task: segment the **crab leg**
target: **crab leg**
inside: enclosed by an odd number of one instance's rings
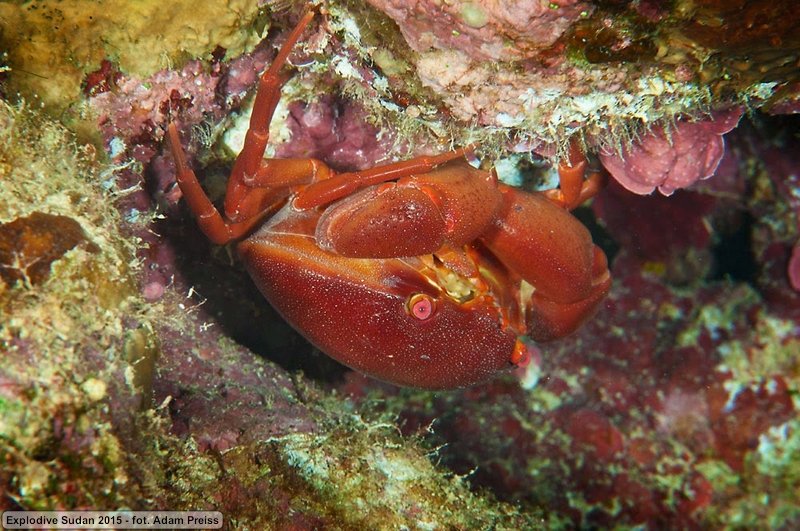
[[[302,210],[324,205],[347,196],[358,190],[372,185],[395,180],[413,175],[428,173],[440,165],[463,157],[472,150],[472,146],[433,156],[422,156],[412,159],[355,172],[342,173],[314,183],[310,185],[300,192],[293,203],[295,207]]]
[[[264,154],[269,138],[269,126],[280,97],[281,89],[285,80],[280,73],[288,58],[290,52],[314,16],[313,11],[308,11],[303,16],[286,40],[271,65],[260,78],[249,126],[245,137],[244,146],[235,163],[228,184],[225,201],[225,212],[228,218],[235,221],[241,221],[258,215],[269,205],[274,202],[275,193],[266,188],[255,188],[247,182],[261,169]],[[290,161],[272,161],[270,166],[273,172],[289,169],[293,173],[302,175],[308,166],[308,161]]]
[[[297,185],[313,183],[299,193],[294,203],[295,207],[305,209],[321,206],[346,196],[359,189],[375,184],[430,171],[443,163],[463,157],[472,147],[457,150],[437,156],[421,157],[366,170],[336,175],[328,166],[317,160],[282,160],[278,159],[262,160],[269,137],[269,125],[280,97],[280,92],[284,81],[279,74],[290,52],[313,17],[313,12],[306,12],[287,39],[272,64],[261,77],[244,146],[234,165],[226,193],[225,204],[226,217],[234,221],[243,221],[258,215],[286,193],[282,190]]]
[[[367,187],[326,208],[319,220],[315,236],[319,246],[345,256],[367,258],[378,258],[421,255],[437,252],[443,245],[464,246],[480,236],[491,222],[502,201],[494,175],[474,168],[462,159],[426,172],[416,172],[390,183]],[[395,174],[383,173],[383,177],[396,178]]]
[[[197,218],[197,222],[202,231],[213,243],[222,244],[241,237],[260,221],[260,217],[255,217],[242,222],[229,222],[224,219],[203,190],[195,174],[188,164],[182,147],[177,129],[174,123],[170,123],[167,130],[169,144],[176,166],[176,180],[190,208]]]
[[[527,315],[528,335],[538,341],[548,341],[563,337],[573,332],[595,313],[610,290],[611,280],[606,256],[599,247],[593,245],[592,250],[591,288],[585,293],[585,297],[572,303],[564,303],[556,301],[543,294],[535,292],[531,297]]]
[[[605,175],[599,172],[593,172],[586,178],[586,172],[588,163],[579,145],[573,140],[570,145],[568,160],[560,163],[558,167],[558,171],[560,184],[559,188],[545,191],[544,195],[557,205],[568,210],[572,210],[598,193],[604,184]]]
[[[225,203],[226,220],[214,206],[205,193],[187,162],[177,129],[174,123],[169,124],[167,132],[170,147],[177,169],[176,179],[191,209],[196,215],[200,228],[214,243],[222,244],[245,235],[262,219],[272,205],[286,196],[285,190],[270,188],[254,188],[248,184],[248,177],[256,174],[261,167],[264,153],[269,137],[269,125],[280,97],[280,92],[283,82],[280,72],[286,61],[291,50],[315,14],[309,10],[290,34],[271,65],[261,77],[243,149],[237,158],[227,188]],[[310,161],[271,160],[273,170],[306,182]]]

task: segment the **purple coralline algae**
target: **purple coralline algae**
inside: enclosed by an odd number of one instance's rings
[[[736,127],[742,114],[742,108],[726,111],[719,111],[709,120],[690,122],[678,121],[668,133],[662,126],[648,132],[621,153],[601,153],[602,164],[619,183],[632,192],[643,195],[651,194],[656,188],[664,195],[670,195],[677,189],[686,187],[700,180],[709,178],[714,174],[724,154],[724,135]]]
[[[570,26],[594,9],[590,3],[577,0],[563,0],[547,3],[536,0],[509,2],[498,1],[484,2],[456,1],[443,3],[434,1],[408,2],[393,0],[369,0],[372,5],[389,15],[398,25],[405,39],[414,50],[422,52],[430,48],[443,48],[459,49],[474,59],[487,60],[514,60],[532,56],[554,44]]]
[[[789,278],[792,288],[799,292],[800,292],[800,241],[793,248],[788,268],[788,272]]]

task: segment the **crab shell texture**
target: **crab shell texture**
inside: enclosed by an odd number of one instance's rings
[[[498,371],[512,367],[510,360],[518,336],[513,330],[504,326],[500,311],[489,297],[477,297],[465,303],[454,300],[432,279],[421,272],[426,268],[419,257],[376,259],[346,257],[321,249],[313,235],[320,216],[316,211],[296,212],[288,204],[255,233],[238,244],[239,253],[262,293],[287,320],[318,348],[348,366],[376,378],[404,386],[424,388],[451,388],[467,386],[494,377]],[[415,294],[425,294],[433,300],[434,307],[429,318],[422,320],[408,312],[408,302]]]

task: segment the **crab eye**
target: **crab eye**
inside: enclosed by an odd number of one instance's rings
[[[409,297],[406,305],[406,309],[408,313],[417,319],[422,321],[426,320],[432,316],[435,309],[434,299],[428,295],[422,293],[418,293]]]

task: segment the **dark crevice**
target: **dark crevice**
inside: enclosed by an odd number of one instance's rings
[[[589,231],[595,244],[603,250],[607,257],[610,265],[619,251],[620,247],[603,225],[599,223],[595,215],[590,206],[582,206],[575,209],[572,213]]]
[[[712,249],[714,260],[714,266],[710,280],[731,280],[737,282],[746,282],[755,286],[758,268],[751,244],[751,236],[754,223],[753,217],[748,213],[744,213],[741,220],[736,229],[727,234],[723,233]]]

